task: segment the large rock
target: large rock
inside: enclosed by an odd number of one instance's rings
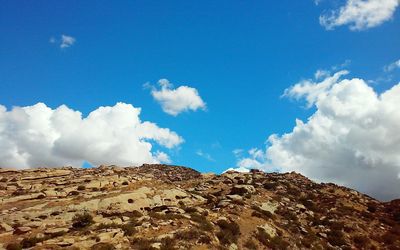
[[[238,195],[253,194],[257,191],[256,190],[253,185],[235,185],[231,190],[230,194],[233,195]]]
[[[259,226],[258,225],[257,230],[265,232],[270,237],[272,238],[276,236],[277,235],[276,230],[275,228],[268,224],[263,224],[265,225]]]

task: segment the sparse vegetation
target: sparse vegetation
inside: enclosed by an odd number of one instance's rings
[[[237,243],[238,238],[240,234],[240,227],[236,222],[232,221],[231,222],[224,220],[221,220],[217,221],[217,224],[220,228],[221,229],[216,235],[220,241],[223,245],[227,245],[233,243]]]
[[[87,212],[85,212],[81,214],[76,214],[73,218],[73,224],[72,226],[77,229],[82,228],[84,228],[94,223],[92,215],[91,215]]]
[[[330,244],[334,246],[343,246],[347,244],[344,238],[344,235],[342,231],[341,230],[333,229],[328,233],[328,237],[327,239]]]
[[[199,224],[199,228],[202,230],[207,231],[212,231],[213,229],[213,225],[209,222],[205,216],[196,213],[192,213],[191,216],[191,220],[197,222]]]
[[[185,230],[179,231],[175,234],[175,238],[179,240],[187,240],[185,241],[195,240],[199,238],[202,235],[201,232],[194,228],[190,228]]]

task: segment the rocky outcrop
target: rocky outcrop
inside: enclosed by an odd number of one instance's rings
[[[297,173],[277,174],[253,170],[249,173],[228,172],[221,175],[203,174],[189,168],[156,164],[133,167],[104,166],[90,169],[80,169],[68,167],[57,169],[33,169],[21,171],[0,169],[0,248],[19,249],[224,249],[400,249],[400,200],[384,203],[350,189],[332,184],[318,184]]]

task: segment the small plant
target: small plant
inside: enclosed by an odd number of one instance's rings
[[[235,221],[229,222],[225,220],[220,220],[216,222],[219,227],[220,227],[221,231],[216,234],[216,235],[220,241],[223,245],[227,245],[233,243],[237,243],[238,237],[240,234],[240,227]]]
[[[329,243],[334,246],[341,246],[346,245],[346,242],[344,238],[343,232],[340,230],[331,230],[328,234],[328,238],[327,238]]]
[[[123,230],[125,235],[128,236],[132,236],[137,231],[135,227],[136,227],[137,223],[133,222],[135,221],[131,221],[126,224],[121,225],[120,229],[121,228]]]
[[[83,185],[79,185],[77,188],[78,191],[82,191],[86,189],[87,188]]]
[[[212,231],[213,227],[213,225],[209,222],[205,216],[197,214],[198,213],[192,213],[191,216],[191,220],[197,222],[199,224],[199,228],[202,230],[207,231]]]
[[[166,237],[162,239],[161,242],[160,250],[172,250],[177,249],[173,246],[175,246],[175,239],[169,238],[171,237]]]
[[[73,218],[73,225],[71,225],[75,228],[84,228],[94,223],[92,215],[86,212],[82,213],[84,214],[76,214]]]

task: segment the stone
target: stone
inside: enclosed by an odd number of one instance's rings
[[[238,195],[252,194],[256,192],[255,187],[251,185],[235,185],[231,190],[230,194],[235,195],[235,194]]]
[[[274,202],[269,202],[271,201],[262,203],[260,207],[259,208],[264,211],[267,211],[273,214],[274,214],[277,208],[278,208],[278,204]]]
[[[29,232],[33,229],[31,227],[23,226],[19,227],[15,230],[16,235],[17,234],[24,234]]]
[[[50,228],[52,229],[48,229],[43,232],[46,234],[60,234],[67,233],[69,230],[69,228]]]
[[[265,224],[261,226],[259,226],[258,225],[257,230],[262,231],[264,231],[266,233],[272,238],[276,236],[276,229],[270,225],[269,224]]]
[[[234,201],[242,201],[243,199],[243,197],[239,195],[235,195],[237,194],[233,195],[226,195],[226,197]]]
[[[0,228],[2,228],[5,232],[9,232],[14,231],[14,228],[9,225],[5,223],[0,223]]]

